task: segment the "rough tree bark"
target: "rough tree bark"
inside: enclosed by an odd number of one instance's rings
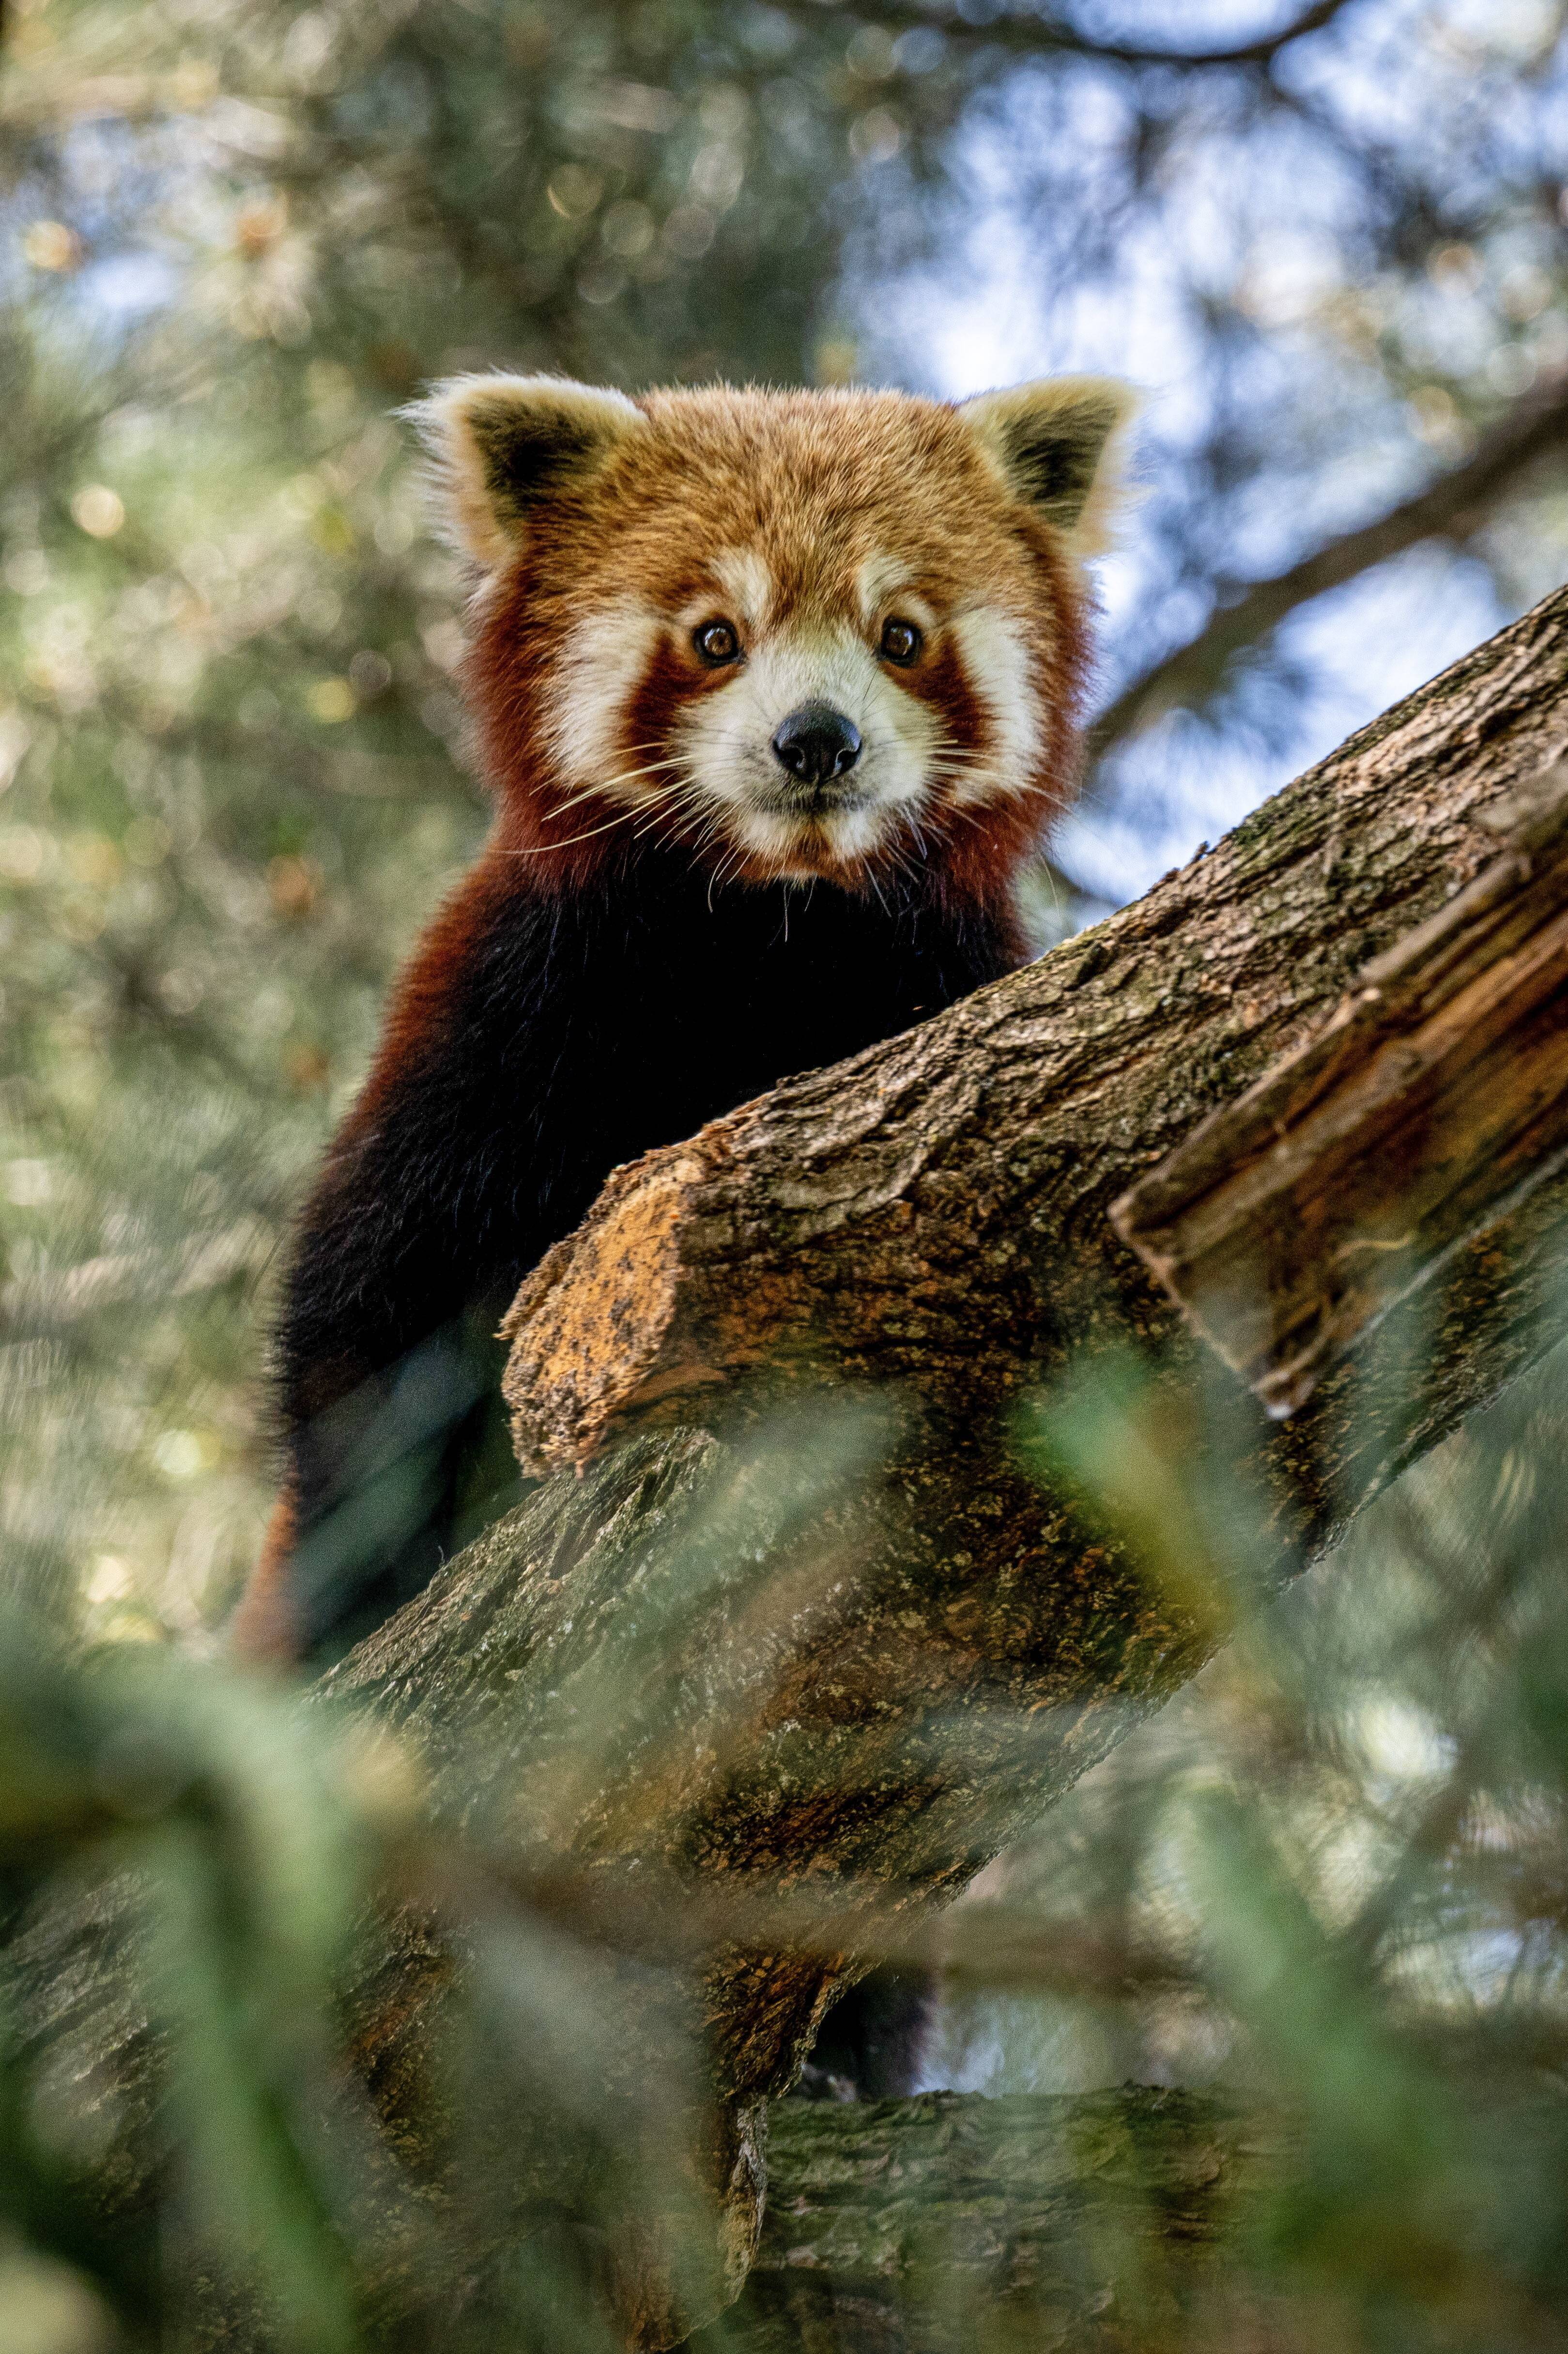
[[[1239,2193],[1256,2192],[1285,2154],[1286,2137],[1234,2102],[1212,2094],[1131,2087],[1077,2096],[963,2097],[941,2094],[862,2106],[793,2102],[778,2114],[770,2155],[771,2195],[761,2243],[744,2295],[719,2328],[697,2334],[692,2354],[940,2354],[966,2343],[1073,2349],[1073,2354],[1125,2354],[1128,2344],[1311,2344],[1309,2334],[1262,2335],[1259,2313],[1225,2276]]]
[[[739,2285],[763,2212],[765,2105],[787,2087],[860,1941],[920,1922],[1202,1661],[1221,1635],[1213,1613],[1156,1585],[1071,1495],[1021,1467],[1011,1419],[1021,1398],[1137,1349],[1177,1413],[1204,1386],[1207,1352],[1107,1217],[1112,1203],[1344,999],[1359,973],[1497,858],[1494,814],[1568,739],[1568,592],[1561,593],[1367,729],[1137,905],[907,1036],[784,1087],[615,1175],[584,1226],[545,1261],[514,1307],[508,1389],[524,1458],[550,1477],[330,1679],[328,1688],[415,1737],[429,1758],[438,1814],[622,1925],[694,1943],[715,2102],[705,2166],[721,2211],[715,2277],[680,2285],[646,2231],[619,2253],[619,2300],[628,2335],[648,2347],[675,2343]],[[1558,1172],[1449,1251],[1402,1347],[1377,1336],[1329,1366],[1295,1417],[1252,1426],[1241,1469],[1267,1487],[1278,1578],[1316,1556],[1371,1496],[1558,1337],[1568,1182]],[[423,1922],[395,1924],[355,1988],[357,2054],[401,2150],[420,2151],[419,2064],[452,1976]],[[646,1979],[627,1961],[624,2029],[606,2074],[635,2075]],[[39,2035],[48,2036],[48,1942],[33,1967]],[[93,2040],[78,1968],[71,2034]]]
[[[1323,1367],[1429,1279],[1448,1252],[1552,1174],[1568,1147],[1568,763],[1549,766],[1516,801],[1489,811],[1510,845],[1446,905],[1367,966],[1339,1009],[1234,1103],[1212,1113],[1180,1148],[1112,1207],[1112,1221],[1216,1348],[1275,1413],[1290,1413],[1307,1400]]]

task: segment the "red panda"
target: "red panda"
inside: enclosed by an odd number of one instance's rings
[[[889,392],[698,389],[628,397],[551,377],[458,377],[417,406],[444,521],[474,573],[464,684],[496,816],[480,860],[438,914],[394,990],[376,1061],[302,1217],[277,1334],[278,1387],[288,1457],[279,1507],[233,1633],[241,1652],[320,1658],[386,1618],[507,1498],[493,1329],[525,1270],[582,1216],[611,1166],[683,1135],[794,1071],[832,1063],[932,1013],[1022,960],[1013,891],[1019,869],[1072,790],[1086,639],[1082,557],[1100,545],[1131,394],[1102,378],[1062,377],[952,405]]]
[[[302,1217],[276,1338],[286,1473],[262,1557],[232,1628],[241,1654],[323,1659],[385,1620],[516,1492],[499,1394],[497,1322],[527,1269],[581,1218],[612,1166],[681,1137],[793,1072],[831,1064],[898,1032],[1015,966],[1025,953],[1012,899],[1019,870],[1073,789],[1086,651],[1083,557],[1099,546],[1131,395],[1113,381],[1063,377],[950,405],[885,392],[702,389],[628,397],[550,377],[460,377],[418,406],[445,524],[475,573],[464,681],[495,818],[478,863],[438,914],[394,990],[377,1055]],[[807,2073],[820,2092],[911,2090],[927,2004],[921,1987],[874,1982],[833,2010]]]

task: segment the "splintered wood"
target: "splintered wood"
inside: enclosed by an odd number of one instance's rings
[[[1205,1337],[1279,1417],[1301,1405],[1326,1366],[1436,1271],[1457,1246],[1489,1225],[1563,1163],[1568,1143],[1568,762],[1559,759],[1489,817],[1509,848],[1438,913],[1365,967],[1359,984],[1325,1023],[1232,1105],[1213,1112],[1176,1150],[1113,1204],[1112,1221]]]

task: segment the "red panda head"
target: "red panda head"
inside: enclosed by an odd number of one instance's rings
[[[438,388],[416,413],[434,457],[447,525],[479,573],[467,680],[507,849],[535,858],[542,874],[578,879],[626,846],[650,837],[683,845],[715,875],[873,885],[879,871],[921,867],[959,897],[994,896],[1072,789],[1075,711],[1085,664],[1081,558],[1099,546],[1118,469],[1107,460],[1133,401],[1122,385],[1085,376],[1048,380],[955,405],[875,391],[770,392],[718,387],[626,397],[554,377],[463,376]]]

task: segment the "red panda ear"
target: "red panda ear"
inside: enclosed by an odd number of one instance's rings
[[[444,527],[459,546],[489,571],[516,553],[525,535],[531,510],[567,491],[599,467],[620,440],[646,426],[642,412],[622,393],[548,376],[519,376],[497,373],[450,378],[405,412],[412,417],[432,460],[438,504]]]
[[[1121,432],[1139,405],[1134,387],[1115,378],[1063,376],[981,395],[959,404],[959,411],[1013,496],[1033,506],[1069,537],[1078,554],[1091,554],[1105,545],[1108,521],[1121,487]]]

